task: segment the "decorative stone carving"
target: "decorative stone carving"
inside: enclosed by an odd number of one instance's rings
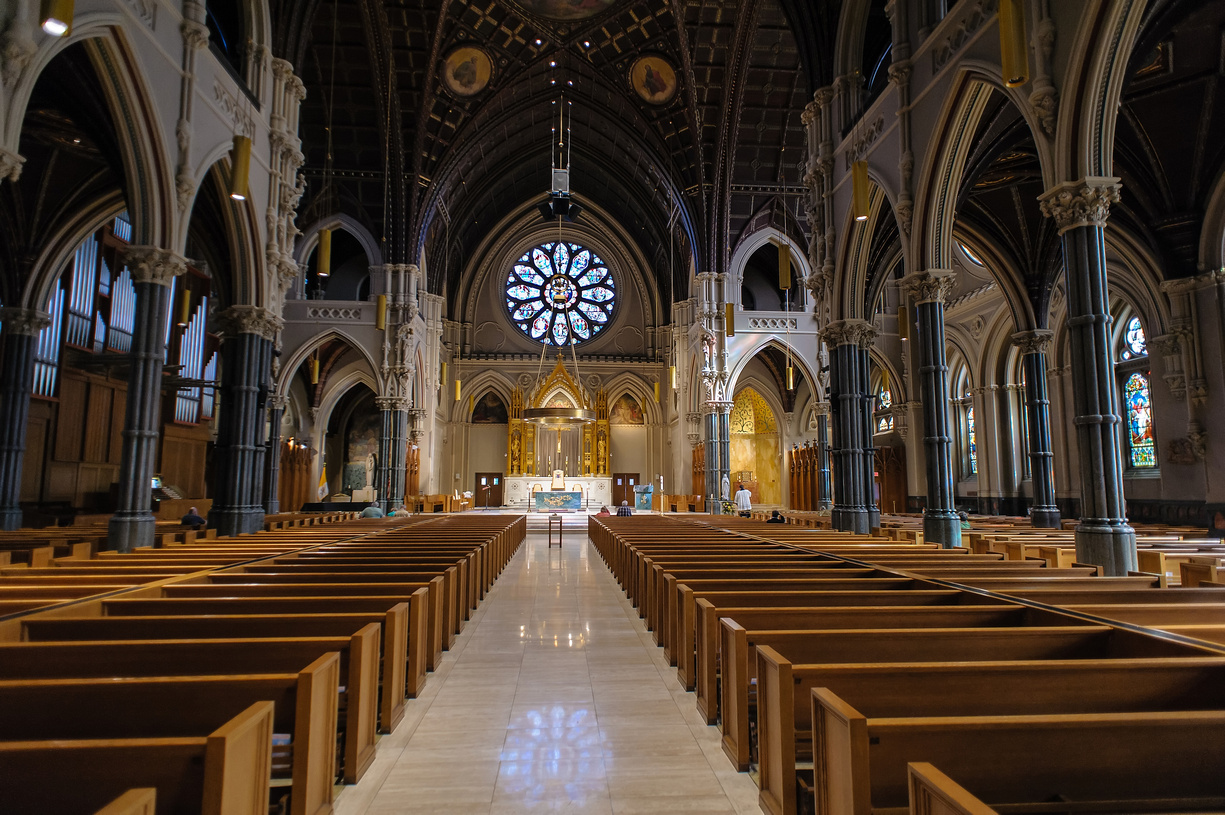
[[[1054,138],[1056,131],[1058,112],[1058,94],[1054,87],[1049,85],[1033,91],[1030,96],[1030,102],[1037,115],[1044,134],[1049,138]]]
[[[1173,464],[1182,465],[1194,465],[1197,461],[1197,457],[1194,450],[1194,446],[1189,438],[1180,438],[1170,441],[1167,456],[1167,461]]]
[[[25,158],[4,148],[0,148],[0,179],[6,179],[13,183],[17,182],[21,174],[22,169],[25,162]]]
[[[185,273],[187,266],[186,259],[174,253],[152,246],[140,246],[134,245],[126,248],[124,252],[124,260],[130,271],[132,282],[136,284],[146,282],[168,287],[172,286],[174,278]]]
[[[126,0],[129,6],[144,25],[150,28],[154,28],[156,19],[156,11],[157,5],[155,0]]]
[[[241,334],[254,334],[266,339],[272,339],[283,329],[284,321],[270,311],[261,307],[246,305],[235,305],[216,315],[216,324],[224,337],[231,337]]]
[[[231,121],[234,129],[238,133],[252,138],[255,133],[255,122],[253,117],[246,106],[242,103],[221,84],[219,80],[214,84],[214,99]]]
[[[1108,218],[1110,206],[1120,200],[1121,185],[1118,178],[1097,176],[1059,185],[1039,197],[1040,206],[1044,215],[1055,220],[1060,235],[1069,230],[1084,226],[1104,227]]]
[[[35,336],[45,327],[50,324],[51,319],[50,315],[40,311],[15,307],[0,308],[0,317],[6,334],[30,336]]]
[[[207,26],[205,24],[191,20],[185,19],[181,22],[180,29],[185,45],[190,48],[198,50],[207,46],[209,37]]]
[[[266,405],[269,410],[283,410],[288,406],[289,400],[287,396],[283,395],[272,395],[267,398]]]
[[[870,348],[877,336],[877,330],[871,323],[863,320],[847,320],[830,323],[818,334],[829,348],[834,348],[840,345],[853,344],[863,349]]]
[[[954,273],[950,270],[932,270],[925,272],[918,272],[908,275],[901,280],[902,290],[909,294],[917,304],[936,302],[942,303],[946,302],[954,286]]]
[[[381,411],[407,411],[409,406],[407,399],[400,397],[377,397],[375,400],[376,407]]]
[[[1018,347],[1022,355],[1037,354],[1048,354],[1053,341],[1054,331],[1047,329],[1035,329],[1027,331],[1017,332],[1012,335],[1013,344]]]
[[[998,0],[976,0],[976,2],[964,4],[965,8],[960,10],[960,18],[950,27],[947,36],[932,49],[933,70],[938,70],[950,61],[957,52],[968,42],[979,28],[995,14],[998,6]]]
[[[33,30],[28,20],[34,15],[24,13],[19,4],[8,29],[0,40],[0,77],[5,85],[14,86],[38,48],[32,37]]]
[[[884,122],[883,117],[878,117],[861,131],[857,131],[857,136],[846,152],[846,165],[848,172],[852,164],[866,154],[871,147],[883,132]]]

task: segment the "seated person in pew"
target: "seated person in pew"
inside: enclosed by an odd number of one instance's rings
[[[368,519],[371,518],[384,518],[384,513],[380,508],[374,505],[371,505],[362,510],[360,517]]]
[[[193,530],[197,531],[205,527],[207,523],[206,519],[198,514],[197,506],[191,506],[188,513],[181,518],[181,525],[189,527]]]
[[[1221,539],[1225,537],[1225,511],[1217,510],[1209,521],[1205,537]]]
[[[771,517],[765,522],[769,524],[785,524],[786,520],[779,510],[772,510]]]

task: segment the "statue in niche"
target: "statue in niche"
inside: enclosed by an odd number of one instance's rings
[[[702,339],[702,345],[704,357],[704,370],[713,370],[715,366],[715,356],[717,345],[717,341],[715,335],[708,330],[703,332]]]
[[[377,464],[377,459],[374,453],[369,453],[365,461],[365,473],[366,477],[365,488],[371,488],[375,486],[375,475]]]
[[[731,496],[730,487],[730,481],[728,473],[724,473],[722,476],[721,487],[721,497],[723,501],[729,501]]]

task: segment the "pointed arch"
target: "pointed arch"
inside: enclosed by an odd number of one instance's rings
[[[358,353],[365,361],[369,368],[369,377],[376,395],[384,392],[385,384],[374,359],[367,349],[344,330],[336,328],[329,328],[318,333],[299,345],[284,362],[281,367],[275,385],[275,394],[279,396],[286,395],[294,376],[302,364],[322,345],[333,340],[346,344]]]

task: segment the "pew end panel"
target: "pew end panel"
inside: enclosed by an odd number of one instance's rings
[[[292,777],[291,815],[327,815],[332,809],[336,760],[336,735],[338,731],[338,709],[341,674],[339,652],[329,652],[313,662],[299,674],[297,690]]]
[[[931,764],[922,762],[908,763],[909,815],[997,815],[996,810],[989,807]]]
[[[129,790],[101,809],[93,815],[156,815],[156,788],[136,788]]]
[[[758,692],[757,696],[758,730],[759,802],[763,810],[774,815],[796,812],[796,782],[795,716],[789,712],[794,710],[794,688],[791,663],[767,645],[757,649]]]
[[[202,813],[206,815],[244,815],[248,813],[266,815],[269,808],[269,787],[271,775],[273,721],[273,703],[261,702],[253,705],[209,736],[206,743]],[[228,770],[242,766],[248,771],[239,773]]]
[[[746,630],[732,619],[720,619],[721,658],[720,667],[722,677],[720,699],[722,746],[725,753],[739,772],[747,772],[750,765],[749,701],[750,678],[749,649]]]
[[[370,622],[351,638],[349,668],[347,683],[347,703],[345,732],[344,779],[346,784],[354,784],[359,781],[374,760],[377,734],[379,664],[380,624]]]

